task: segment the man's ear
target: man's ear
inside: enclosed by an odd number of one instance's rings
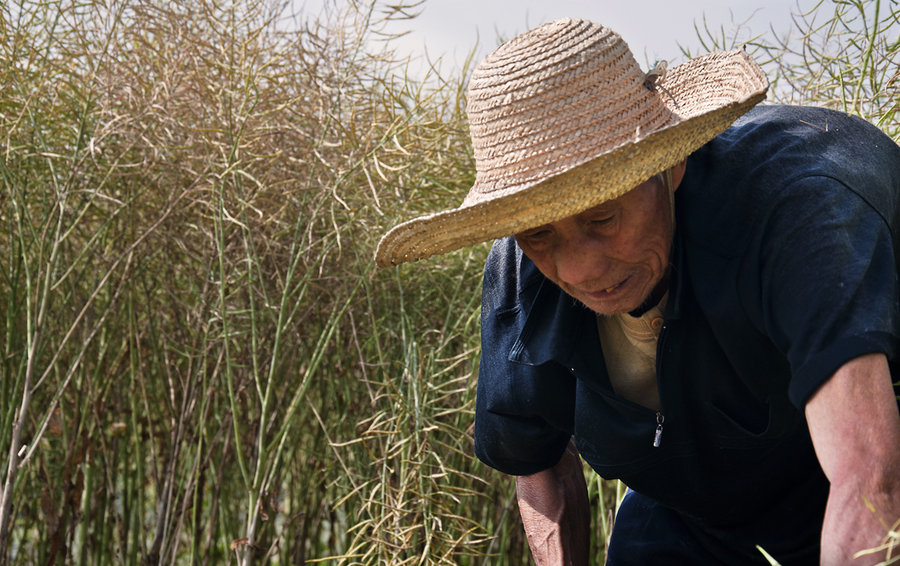
[[[673,190],[677,190],[685,174],[686,168],[686,159],[671,168],[672,179],[674,188]]]

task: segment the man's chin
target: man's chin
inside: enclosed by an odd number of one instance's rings
[[[610,316],[624,314],[632,314],[639,316],[658,304],[668,287],[668,281],[664,280],[649,288],[633,279],[627,279],[617,291],[607,296],[598,296],[582,293],[567,293],[596,314],[604,316]]]
[[[644,302],[652,293],[653,288],[648,286],[640,277],[628,276],[618,285],[610,291],[601,291],[589,292],[579,289],[566,286],[562,286],[562,290],[590,310],[597,314],[607,316],[629,313],[642,306]]]
[[[639,301],[633,301],[629,302],[623,301],[600,301],[589,298],[585,299],[576,297],[576,300],[586,308],[598,315],[605,316],[611,316],[629,313],[638,308],[643,303]]]

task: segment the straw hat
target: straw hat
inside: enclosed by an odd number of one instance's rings
[[[760,68],[742,50],[701,55],[664,73],[643,73],[623,40],[613,30],[584,20],[566,19],[545,24],[500,46],[478,65],[469,82],[467,113],[476,166],[476,181],[460,207],[412,219],[393,228],[382,238],[375,255],[379,267],[413,261],[515,233],[574,215],[621,195],[660,172],[669,169],[727,128],[733,121],[764,98],[768,83]]]

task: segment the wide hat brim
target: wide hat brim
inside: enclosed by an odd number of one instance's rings
[[[576,166],[535,182],[494,192],[489,199],[416,218],[398,225],[384,235],[376,250],[376,264],[382,267],[418,260],[520,232],[574,215],[622,195],[654,175],[679,163],[726,129],[739,117],[765,98],[768,83],[761,69],[742,50],[703,55],[670,69],[659,85],[660,96],[675,116],[675,122],[642,136],[638,131],[634,139]]]

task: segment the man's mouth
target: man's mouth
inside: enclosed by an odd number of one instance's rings
[[[627,278],[611,286],[595,291],[587,293],[596,298],[605,298],[614,293],[626,284],[629,278]]]

